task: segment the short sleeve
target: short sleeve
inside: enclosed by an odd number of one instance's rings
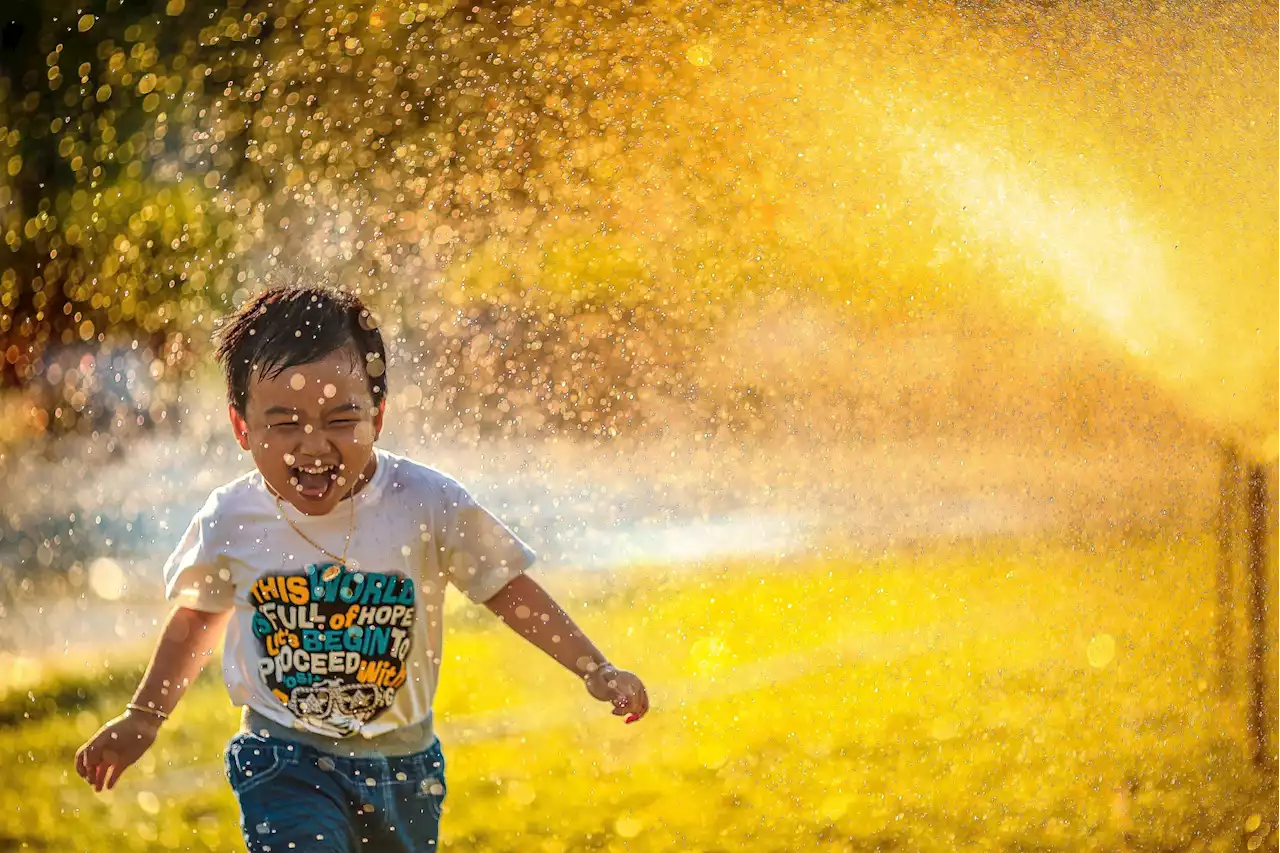
[[[208,612],[225,612],[234,606],[234,588],[225,556],[210,548],[212,526],[216,523],[217,502],[215,493],[191,520],[181,540],[166,561],[163,571],[166,598],[182,607]]]
[[[449,580],[475,603],[483,603],[494,596],[514,578],[525,571],[536,559],[536,553],[491,513],[475,501],[466,489],[454,482],[445,489],[446,503],[440,535],[440,545]]]

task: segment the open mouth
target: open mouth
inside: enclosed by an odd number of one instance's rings
[[[338,465],[307,465],[290,467],[291,476],[290,481],[299,495],[310,500],[323,500],[334,486],[338,478],[340,469]]]

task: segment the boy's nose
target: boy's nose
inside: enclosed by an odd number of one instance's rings
[[[297,455],[311,461],[315,458],[332,455],[333,445],[321,431],[315,431],[308,434],[304,434],[297,445]]]

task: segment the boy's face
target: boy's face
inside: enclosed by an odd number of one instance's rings
[[[373,456],[374,442],[381,431],[384,407],[375,408],[365,372],[353,350],[341,349],[317,362],[291,367],[266,380],[256,373],[250,384],[243,418],[230,406],[231,421],[241,448],[249,451],[269,488],[306,515],[322,515],[331,511],[341,499],[372,477],[376,464]]]

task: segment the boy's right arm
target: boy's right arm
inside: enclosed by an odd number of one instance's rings
[[[233,611],[214,613],[176,606],[171,613],[132,703],[164,713],[170,713],[207,662],[210,655],[220,642]],[[112,788],[123,772],[141,757],[154,741],[162,720],[159,716],[143,712],[127,710],[105,725],[76,752],[77,773],[98,791]]]

